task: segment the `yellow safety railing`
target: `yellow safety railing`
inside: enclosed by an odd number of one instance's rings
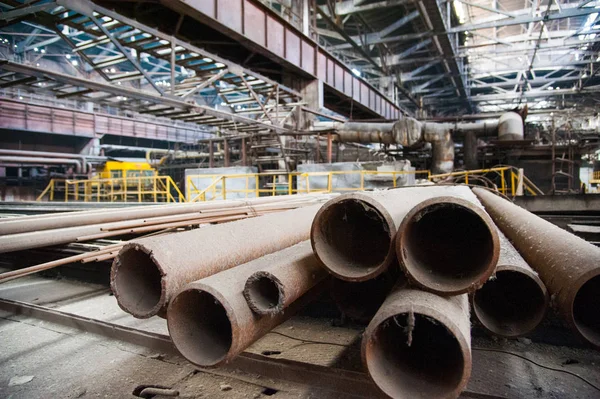
[[[368,170],[277,173],[194,175],[188,175],[186,180],[187,196],[189,202],[231,198],[249,198],[253,197],[315,193],[323,193],[361,191],[378,187],[397,187],[399,178],[408,175],[420,176],[424,179],[434,181],[448,180],[458,183],[473,184],[483,179],[504,195],[513,197],[517,195],[519,184],[529,195],[543,195],[542,191],[516,168],[507,166],[493,168],[453,172],[444,174],[432,175],[429,170],[407,171],[372,171]],[[206,180],[207,185],[198,187],[201,180]],[[344,186],[342,182],[352,180],[352,184]],[[367,184],[379,181],[379,185]],[[320,180],[315,184],[314,179]]]
[[[186,179],[186,188],[187,198],[190,202],[231,198],[248,198],[264,196],[287,195],[313,193],[330,193],[335,192],[358,191],[373,188],[373,186],[367,187],[367,183],[379,180],[382,187],[397,187],[399,178],[410,175],[421,176],[425,180],[429,179],[430,174],[429,170],[409,171],[381,171],[357,170],[355,171],[298,172],[284,173],[227,174],[229,175],[217,174],[212,175],[208,174],[188,175]],[[354,178],[353,185],[343,186],[344,178]],[[198,181],[204,181],[209,184],[199,187]],[[314,179],[320,180],[319,184],[315,184]]]
[[[36,201],[41,201],[47,196],[50,201],[59,200],[67,202],[186,202],[185,197],[170,176],[128,176],[125,172],[123,177],[117,178],[77,180],[61,179],[52,179],[48,185],[38,197]]]
[[[593,171],[589,180],[589,182],[593,184],[597,184],[600,183],[600,171]]]
[[[494,188],[506,196],[516,197],[519,187],[529,195],[543,195],[543,192],[517,169],[510,166],[503,166],[495,168],[460,171],[449,173],[433,175],[428,170],[408,171],[376,171],[368,170],[278,173],[191,175],[186,176],[186,196],[181,192],[170,176],[126,176],[109,179],[73,180],[53,179],[38,197],[38,201],[47,198],[51,201],[116,202],[192,202],[225,199],[298,194],[361,191],[376,188],[390,188],[408,184],[408,176],[436,182],[443,181],[468,184],[484,184]]]
[[[498,191],[506,196],[516,197],[519,185],[526,191],[533,196],[538,195],[545,195],[535,184],[516,168],[511,166],[503,166],[494,168],[484,169],[459,171],[442,174],[431,175],[429,180],[438,181],[448,179],[458,183],[471,184],[483,178],[495,185]],[[499,186],[494,182],[499,179]],[[521,183],[518,179],[522,179]]]

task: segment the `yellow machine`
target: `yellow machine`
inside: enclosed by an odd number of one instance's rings
[[[114,179],[126,177],[149,177],[157,175],[157,171],[149,164],[144,162],[133,162],[111,161],[107,161],[98,171],[96,178],[101,179]]]

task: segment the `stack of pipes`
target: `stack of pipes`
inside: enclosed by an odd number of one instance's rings
[[[197,203],[142,206],[118,209],[106,209],[8,218],[0,221],[0,253],[91,241],[105,238],[163,234],[182,228],[228,222],[322,203],[334,195],[289,195],[242,200],[233,200]],[[127,242],[121,242],[92,251],[1,274],[0,282],[7,281],[74,262],[84,262],[112,260]]]
[[[470,312],[492,334],[513,338],[532,331],[544,317],[549,298],[582,337],[600,347],[600,321],[597,311],[600,282],[600,249],[487,191],[460,186],[408,187],[381,192],[345,194],[331,199],[327,203],[161,237],[142,238],[125,245],[113,263],[110,283],[121,308],[138,318],[165,316],[173,343],[183,356],[198,367],[218,367],[228,362],[327,289],[344,313],[368,324],[362,339],[362,360],[376,387],[392,398],[458,398],[470,378],[472,361]]]

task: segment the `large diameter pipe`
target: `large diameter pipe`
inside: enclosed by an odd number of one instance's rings
[[[497,261],[499,248],[497,232],[490,218],[477,203],[476,198],[467,187],[449,186],[432,186],[428,187],[415,187],[368,193],[355,193],[342,195],[327,202],[316,215],[311,230],[311,241],[316,255],[334,277],[349,281],[364,281],[382,274],[396,260],[396,249],[395,238],[405,218],[414,209],[406,226],[409,230],[402,236],[401,249],[398,256],[409,270],[414,282],[436,281],[438,291],[450,293],[463,292],[479,282],[483,283],[492,273]],[[447,197],[445,201],[434,198]],[[426,273],[430,278],[422,278]],[[461,231],[457,234],[460,225]]]
[[[310,289],[329,275],[314,255],[309,240],[282,251],[287,257],[286,262],[276,262],[269,264],[262,262],[263,267],[252,274],[247,280],[244,287],[243,294],[251,310],[260,316],[268,315],[273,316],[282,312]]]
[[[552,303],[578,334],[591,343],[600,347],[600,291],[600,248],[597,247],[514,204],[480,188],[475,188],[474,191],[501,230],[513,244],[530,266],[538,273],[551,295]]]
[[[0,156],[0,163],[21,164],[28,164],[51,165],[71,165],[75,166],[77,173],[82,173],[82,165],[79,161],[74,159],[60,158],[52,158],[30,157],[8,156]]]
[[[291,316],[321,292],[320,284],[316,286],[281,312],[274,315],[260,316],[252,312],[243,295],[246,280],[254,273],[268,267],[277,267],[284,270],[290,266],[289,260],[298,254],[299,249],[294,246],[189,284],[173,298],[168,308],[167,317],[169,332],[175,346],[187,360],[199,367],[217,367],[230,361],[254,342]]]
[[[353,320],[363,323],[368,323],[373,317],[381,306],[392,289],[400,279],[404,282],[406,281],[403,275],[399,276],[399,267],[395,265],[382,274],[373,279],[359,282],[351,282],[335,278],[331,278],[329,290],[331,297],[343,315]]]
[[[548,293],[546,287],[537,274],[527,263],[503,234],[499,233],[501,248],[495,275],[486,282],[481,289],[475,291],[472,297],[473,313],[485,329],[493,334],[505,337],[517,337],[527,334],[536,328],[545,316],[549,300]]]
[[[481,287],[494,272],[499,257],[500,245],[497,229],[492,220],[479,203],[471,191],[467,187],[463,187],[462,196],[439,196],[424,200],[412,208],[403,218],[396,237],[396,252],[401,266],[411,283],[420,288],[442,295],[455,295],[472,292]]]
[[[158,238],[151,237],[133,241],[125,246],[114,261],[111,271],[111,287],[120,307],[137,318],[147,318],[164,311],[174,295],[187,284],[263,256],[291,246],[309,238],[310,225],[320,205],[292,210],[170,235]]]
[[[88,165],[88,160],[86,156],[78,154],[62,153],[43,151],[32,151],[20,150],[0,149],[0,155],[8,155],[30,157],[58,158],[73,159],[79,160],[82,167],[82,173],[87,173],[92,169],[86,169],[87,163]]]
[[[379,123],[347,122],[340,124],[336,124],[337,128],[336,131],[338,140],[341,142],[366,143],[380,143],[389,145],[397,143],[394,136],[394,123]]]
[[[232,200],[209,202],[183,203],[129,207],[121,209],[107,209],[61,213],[46,215],[35,215],[9,219],[4,221],[0,219],[0,236],[14,234],[87,225],[155,217],[176,215],[186,213],[225,209],[279,202],[292,203],[302,203],[323,201],[327,196],[322,197],[314,195],[290,195],[280,196],[255,198],[244,200]]]
[[[472,362],[468,298],[466,294],[452,297],[441,297],[428,292],[405,288],[399,285],[387,298],[365,331],[362,341],[362,359],[371,378],[380,390],[390,397],[412,399],[457,398],[465,387],[470,377]]]

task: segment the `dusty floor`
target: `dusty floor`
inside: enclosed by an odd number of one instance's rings
[[[164,386],[178,390],[181,398],[274,398],[333,397],[312,387],[228,370],[198,371],[179,357],[162,355],[144,347],[129,344],[31,318],[0,312],[0,398],[58,397],[63,398],[92,397],[131,397],[136,387],[148,385]],[[600,387],[600,352],[588,349],[546,345],[525,339],[512,341],[475,337],[473,341],[473,373],[468,389],[474,394],[469,397],[485,394],[498,398],[600,398],[600,392],[582,380],[563,371],[575,373]],[[353,327],[333,327],[330,319],[295,317],[279,327],[252,346],[249,352],[348,370],[361,371],[359,347],[360,329]],[[56,281],[33,276],[0,285],[0,298],[23,301],[166,335],[166,324],[163,319],[137,320],[121,311],[106,287],[64,280]]]

